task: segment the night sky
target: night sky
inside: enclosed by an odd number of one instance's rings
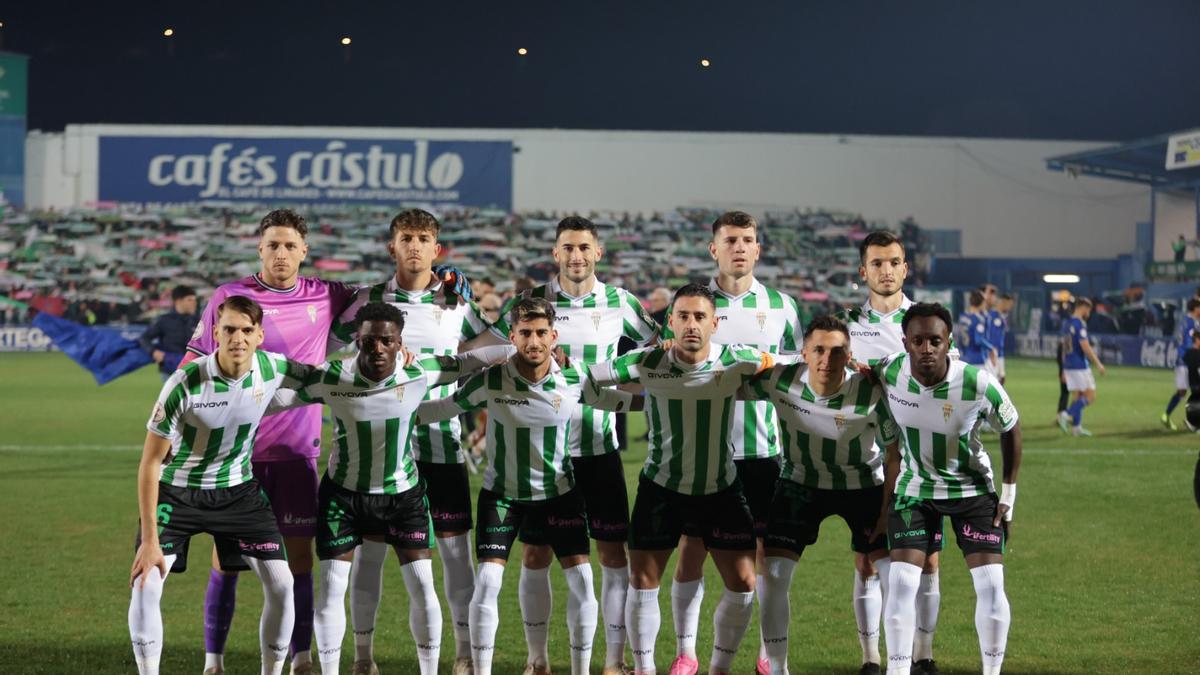
[[[80,3],[43,0],[0,4],[4,49],[30,55],[29,129],[59,130],[67,123],[188,123],[758,131],[1102,140],[1124,140],[1200,126],[1200,1],[1121,2],[1099,0],[758,2],[595,1],[379,2],[234,2]]]

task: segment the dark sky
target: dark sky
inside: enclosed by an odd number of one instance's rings
[[[1200,125],[1200,5],[1196,0],[1117,2],[1100,0],[755,2],[567,0],[277,2],[241,0],[79,3],[44,0],[0,3],[4,48],[30,55],[29,128],[56,130],[68,123],[187,123],[711,130],[1124,140]],[[171,50],[161,32],[168,26],[176,31]],[[352,37],[348,60],[340,37]]]

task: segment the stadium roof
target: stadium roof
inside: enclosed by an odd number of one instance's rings
[[[1166,169],[1167,147],[1170,133],[1103,148],[1048,158],[1046,167],[1051,171],[1059,172],[1064,171],[1073,175],[1081,174],[1149,185],[1154,188],[1171,190],[1200,189],[1200,167],[1170,170]]]

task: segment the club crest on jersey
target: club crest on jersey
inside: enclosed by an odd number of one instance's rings
[[[204,327],[203,322],[198,322],[191,337],[191,341],[199,340],[203,334]]]
[[[403,399],[404,391],[404,385],[399,385],[394,388],[395,396],[398,400]]]
[[[560,411],[562,401],[562,397],[560,395],[556,395],[551,401],[551,404],[554,409],[556,413]]]
[[[161,424],[165,419],[165,409],[161,403],[156,402],[152,412],[151,422],[156,425]]]
[[[444,309],[440,307],[435,306],[432,311],[433,318],[436,323],[440,324],[444,313]]]
[[[593,311],[590,315],[591,320],[596,330],[598,330],[602,317],[601,313],[598,311]]]
[[[256,405],[260,405],[265,395],[265,394],[262,388],[256,388],[253,394]]]
[[[761,311],[756,313],[756,317],[759,327],[760,331],[765,330],[765,323],[767,318],[767,314]]]
[[[318,310],[316,306],[312,304],[309,304],[306,309],[311,322],[315,323],[317,319]]]
[[[943,411],[944,420],[948,422],[953,414],[954,408],[953,404],[949,403],[944,404],[942,409]]]
[[[846,419],[845,415],[841,414],[836,414],[834,417],[834,421],[836,426],[839,431],[843,429],[846,423]]]

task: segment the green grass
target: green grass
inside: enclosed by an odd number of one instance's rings
[[[1064,437],[1051,425],[1057,394],[1054,369],[1048,362],[1011,359],[1009,390],[1021,414],[1026,452],[1007,567],[1007,588],[1013,613],[1005,673],[1195,673],[1200,650],[1195,621],[1200,614],[1200,516],[1190,494],[1198,437],[1164,431],[1156,420],[1173,386],[1170,371],[1114,367],[1099,383],[1099,401],[1086,411],[1085,424],[1096,436],[1082,439]],[[57,354],[6,354],[0,355],[0,486],[0,671],[26,673],[135,673],[127,632],[128,578],[136,520],[135,476],[144,424],[159,386],[157,374],[149,368],[99,389],[84,371]],[[850,602],[852,568],[846,526],[832,519],[797,568],[792,593],[792,673],[854,673],[860,658]],[[166,635],[163,673],[199,672],[202,666],[202,601],[211,540],[197,537],[187,573],[170,577],[163,604]],[[979,657],[973,622],[974,592],[955,545],[949,543],[943,559],[942,612],[934,651],[944,673],[978,673]],[[397,564],[388,567],[377,638],[379,664],[387,675],[417,672],[407,621],[407,602]],[[257,624],[262,595],[254,578],[245,577],[240,587],[239,609],[229,642],[229,672],[257,671]],[[525,653],[516,595],[518,570],[512,564],[506,575],[495,673],[520,673]],[[560,672],[570,672],[565,635],[565,591],[560,573],[554,572],[555,610],[551,640],[552,665]],[[721,582],[710,568],[701,626],[700,651],[703,664],[711,647],[711,619]],[[658,643],[658,661],[663,673],[673,651],[668,582],[663,588],[663,626]],[[735,673],[751,673],[758,635],[756,619],[735,665]],[[624,456],[631,487],[646,448],[640,443]],[[603,630],[599,630],[592,662],[598,673],[603,654]],[[452,654],[448,612],[442,664]],[[633,415],[634,437],[643,426]]]

